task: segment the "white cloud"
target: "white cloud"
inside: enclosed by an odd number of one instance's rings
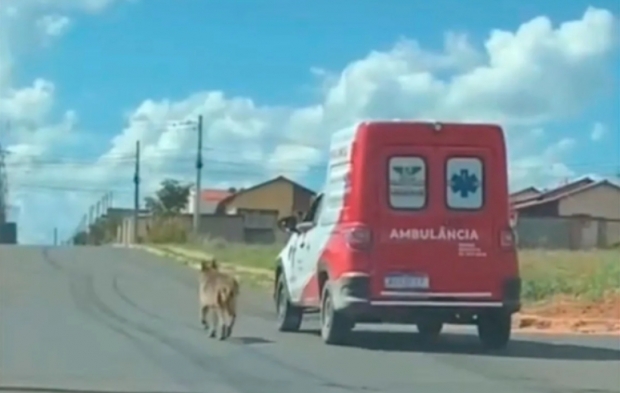
[[[39,18],[36,23],[38,27],[45,36],[53,37],[57,37],[65,33],[69,27],[71,21],[70,18],[64,15],[50,14]]]
[[[24,87],[17,89],[8,88],[3,94],[0,94],[0,116],[18,123],[29,122],[32,124],[40,124],[48,114],[52,106],[55,87],[49,80],[38,79],[33,82],[32,86]]]
[[[206,184],[231,185],[249,184],[280,172],[299,179],[309,172],[321,175],[329,133],[362,118],[432,118],[457,121],[494,121],[505,125],[509,142],[512,184],[539,184],[575,175],[575,171],[563,163],[576,142],[566,137],[546,147],[540,147],[545,135],[543,130],[548,123],[578,114],[606,88],[610,56],[616,45],[617,21],[611,13],[603,9],[588,8],[580,19],[554,26],[547,17],[539,17],[525,23],[514,32],[492,30],[483,45],[474,45],[465,34],[446,33],[442,51],[428,51],[417,41],[401,39],[387,52],[372,51],[364,58],[352,62],[340,72],[314,67],[322,94],[317,103],[306,107],[277,107],[261,105],[246,97],[231,97],[220,91],[198,92],[180,101],[146,99],[128,115],[127,126],[111,141],[106,153],[93,165],[59,163],[58,170],[45,161],[48,146],[75,138],[76,117],[68,115],[51,127],[41,123],[49,111],[50,101],[34,97],[53,96],[53,84],[43,81],[33,84],[29,94],[11,86],[0,96],[11,103],[10,117],[25,130],[27,120],[35,132],[24,132],[14,148],[12,179],[23,179],[22,184],[62,184],[69,189],[74,183],[92,189],[130,190],[135,142],[140,139],[142,146],[142,166],[145,191],[155,186],[163,176],[180,176],[193,181],[196,132],[168,127],[172,120],[194,119],[201,113],[204,119],[205,169]],[[49,200],[35,200],[25,185],[19,197],[23,206],[38,206],[22,210],[22,231],[35,232]],[[72,203],[62,202],[67,209],[56,217],[70,217],[76,224],[80,213],[99,195],[93,192],[90,199],[72,197]],[[108,1],[65,1],[54,12],[64,12],[69,6],[89,11],[99,11]],[[29,102],[32,110],[21,110],[17,102]],[[119,198],[128,200],[132,195],[120,193]],[[27,0],[22,4],[42,4],[34,0]],[[0,93],[3,70],[0,65]],[[45,231],[30,239],[47,235]],[[32,153],[44,154],[34,159]]]
[[[604,138],[607,132],[607,128],[606,127],[603,123],[597,122],[593,125],[591,132],[590,137],[592,141],[599,141]]]
[[[509,168],[511,183],[513,189],[519,189],[530,185],[543,186],[577,176],[576,172],[563,163],[564,160],[576,144],[576,140],[569,138],[564,138],[547,147],[542,151],[535,152],[536,154],[521,155],[511,160],[509,164]]]
[[[77,10],[89,12],[99,12],[116,2],[131,0],[4,0],[0,5],[0,10],[9,15],[14,17],[20,15],[32,13],[37,11],[44,12],[49,10],[58,11]]]

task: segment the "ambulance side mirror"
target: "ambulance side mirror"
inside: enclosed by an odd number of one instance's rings
[[[302,222],[298,224],[297,223],[296,229],[298,233],[304,233],[308,231],[314,227],[315,226],[313,222],[312,222],[306,221],[308,222]]]
[[[299,233],[297,226],[298,224],[297,217],[293,215],[292,216],[288,216],[278,220],[278,226],[282,231],[290,233]]]

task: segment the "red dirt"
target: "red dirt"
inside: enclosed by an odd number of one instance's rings
[[[594,302],[577,301],[568,297],[557,297],[550,302],[531,306],[524,308],[523,314],[543,316],[549,318],[575,318],[598,319],[620,319],[620,294],[607,295],[602,301]]]
[[[546,303],[526,307],[515,319],[515,328],[520,330],[545,331],[556,333],[605,333],[620,334],[620,294],[614,294],[605,297],[602,301],[594,302],[577,301],[567,297],[558,297],[551,301]]]

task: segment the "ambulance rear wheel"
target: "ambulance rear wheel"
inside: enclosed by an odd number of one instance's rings
[[[504,349],[508,344],[511,338],[512,322],[511,314],[499,311],[501,312],[493,312],[479,316],[478,327],[478,336],[483,346],[487,349]]]
[[[335,310],[333,302],[333,295],[328,282],[323,288],[320,311],[321,337],[326,344],[333,345],[343,344],[353,328],[354,323],[348,319],[345,315]]]

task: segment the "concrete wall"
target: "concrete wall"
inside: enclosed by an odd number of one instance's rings
[[[228,242],[242,242],[244,239],[244,234],[243,217],[239,215],[202,215],[199,230],[201,236],[207,236],[211,238],[220,238],[225,240]],[[189,228],[191,231],[191,217],[189,217]]]
[[[620,220],[611,220],[595,219],[584,217],[519,217],[516,229],[518,237],[518,247],[524,248],[569,249],[609,248],[620,243]]]
[[[220,238],[230,242],[244,242],[245,236],[243,222],[243,217],[238,215],[202,215],[199,224],[199,232],[201,236],[212,238]],[[136,242],[133,236],[133,217],[125,217],[122,221],[117,233],[117,242],[124,244],[132,244]],[[138,223],[138,237],[142,240],[147,239],[149,229],[154,223],[153,219],[149,216],[144,216],[139,218]],[[182,215],[174,220],[181,224],[188,232],[191,236],[193,229],[193,220],[192,215]]]
[[[1,224],[0,225],[0,244],[17,244],[18,242],[17,224],[14,222],[6,222]]]
[[[134,226],[134,222],[133,217],[123,217],[120,225],[117,229],[117,242],[123,244],[132,244],[136,243],[133,230]],[[150,217],[146,216],[141,216],[138,220],[138,239],[145,239],[147,232],[147,227],[150,221]]]

